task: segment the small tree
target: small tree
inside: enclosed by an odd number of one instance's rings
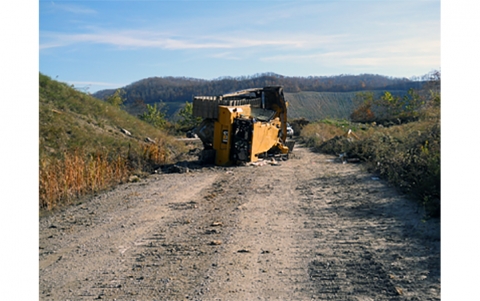
[[[164,127],[166,123],[166,119],[165,118],[166,114],[164,113],[158,108],[156,102],[153,106],[148,104],[146,106],[147,111],[142,114],[139,115],[139,118],[144,121],[148,123],[149,123],[155,127],[160,128]]]
[[[124,97],[126,93],[123,89],[117,89],[113,95],[109,96],[105,99],[106,102],[116,107],[120,107],[125,101]]]
[[[407,113],[414,115],[418,115],[418,111],[421,107],[425,105],[425,102],[419,94],[412,88],[408,90],[408,95],[403,96],[406,104],[405,110],[406,108]]]
[[[191,103],[187,101],[185,105],[182,109],[181,108],[178,114],[182,119],[178,121],[179,125],[184,128],[189,129],[193,128],[200,124],[203,118],[199,117],[195,117],[193,114],[193,103]]]
[[[374,103],[374,92],[360,92],[355,94],[354,104],[356,104],[355,110],[351,113],[350,117],[351,121],[356,122],[370,122],[374,121],[376,117],[372,110],[372,106]]]
[[[427,84],[423,88],[428,91],[430,101],[432,102],[434,106],[440,106],[441,100],[441,71],[439,70],[435,70],[425,76],[427,80]]]
[[[390,92],[386,91],[385,91],[383,95],[379,98],[378,105],[379,107],[383,107],[387,114],[386,114],[385,118],[388,119],[392,119],[398,117],[401,112],[403,111],[405,103],[405,100],[398,96],[393,96]]]

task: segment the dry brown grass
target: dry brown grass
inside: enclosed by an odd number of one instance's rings
[[[302,137],[308,146],[314,146],[319,145],[337,136],[343,135],[345,132],[345,130],[334,125],[318,122],[320,123],[313,123],[309,124],[302,129]]]
[[[79,198],[110,188],[127,180],[132,175],[144,175],[151,172],[161,164],[169,163],[184,150],[185,144],[176,141],[164,130],[160,130],[116,107],[75,90],[66,84],[58,82],[40,74],[39,81],[39,194],[39,206],[41,210],[49,210],[73,203]],[[155,138],[156,143],[145,143],[146,136]],[[128,129],[132,135],[122,134],[121,129]]]
[[[100,154],[86,157],[79,152],[65,153],[62,159],[54,158],[44,158],[40,160],[40,184],[39,182],[40,207],[44,209],[50,210],[61,204],[67,203],[85,194],[105,189],[126,180],[130,171],[125,157],[117,156],[112,159],[108,160],[108,154]]]
[[[164,144],[161,140],[159,144],[152,144],[154,143],[147,144],[142,146],[143,158],[148,162],[151,164],[162,164],[166,163],[168,155],[164,147],[159,146],[163,144]]]
[[[79,197],[107,189],[126,181],[131,174],[150,169],[154,166],[164,164],[169,161],[169,153],[165,145],[165,141],[162,140],[158,143],[150,143],[141,145],[141,154],[131,149],[129,154],[119,154],[113,155],[106,152],[102,153],[98,152],[94,155],[87,155],[83,152],[78,150],[69,153],[65,152],[61,158],[55,157],[42,157],[40,160],[40,180],[39,184],[40,204],[40,209],[50,210],[70,203]]]
[[[421,120],[409,123],[386,128],[378,126],[365,125],[361,128],[359,127],[353,131],[358,139],[346,138],[345,134],[349,127],[355,128],[355,124],[344,124],[344,122],[331,123],[320,122],[308,125],[302,130],[301,139],[316,151],[335,155],[344,154],[351,158],[357,158],[364,162],[368,170],[386,179],[403,191],[412,195],[423,204],[431,216],[438,217],[440,213],[440,121],[439,108],[434,107],[422,113]]]

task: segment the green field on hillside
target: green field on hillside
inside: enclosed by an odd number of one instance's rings
[[[300,92],[296,93],[285,93],[285,97],[289,104],[288,109],[288,119],[294,119],[303,117],[311,121],[327,119],[348,119],[355,107],[354,103],[355,95],[359,92]],[[406,94],[406,91],[390,91],[392,95],[402,95]],[[385,91],[374,91],[375,97],[380,97]]]

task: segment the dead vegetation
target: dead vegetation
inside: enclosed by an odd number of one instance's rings
[[[362,115],[362,121],[372,121],[375,114],[368,109],[372,103],[380,103],[384,105],[382,120],[391,121],[384,126],[375,122],[369,123],[356,123],[343,120],[339,121],[326,120],[309,124],[302,129],[301,139],[316,151],[339,156],[345,161],[346,158],[354,158],[365,163],[368,170],[387,180],[404,192],[409,194],[419,201],[425,208],[431,217],[440,217],[440,94],[439,90],[430,89],[421,99],[421,93],[410,92],[416,103],[414,111],[408,105],[408,99],[391,101],[392,107],[388,108],[388,96],[376,101],[370,98],[360,105],[354,112],[356,118]],[[401,119],[406,123],[397,124],[391,122],[407,115],[414,118],[409,120],[416,120],[409,123],[407,118]],[[407,108],[403,112],[402,107]],[[422,106],[418,107],[419,102]]]
[[[67,85],[40,74],[39,97],[40,102],[39,165],[39,205],[41,210],[50,210],[70,203],[83,196],[107,189],[126,181],[133,175],[139,176],[152,171],[155,166],[172,162],[175,157],[183,152],[184,145],[162,131],[144,122],[122,110],[117,106],[98,100]]]
[[[56,207],[62,202],[67,202],[82,195],[99,191],[124,181],[127,179],[130,171],[127,162],[126,158],[119,156],[110,160],[107,157],[100,154],[86,157],[77,152],[73,153],[66,153],[62,159],[46,158],[41,159],[40,164],[40,207],[50,210]]]

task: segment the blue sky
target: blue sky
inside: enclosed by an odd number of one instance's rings
[[[245,76],[266,72],[272,72],[288,76],[316,76],[371,73],[397,77],[421,76],[431,71],[440,69],[440,0],[390,0],[282,1],[278,0],[262,1],[61,1],[40,0],[39,5],[39,68],[42,73],[90,92],[108,88],[117,88],[147,77],[160,76],[180,76],[209,79],[225,76]]]
[[[440,66],[440,22],[441,18],[442,126],[442,300],[469,300],[477,294],[478,281],[474,274],[480,267],[479,251],[472,247],[472,229],[479,229],[478,174],[480,164],[470,146],[475,145],[480,103],[476,89],[480,67],[479,1],[442,0],[440,17],[440,1],[405,0],[401,1],[272,1],[237,2],[175,1],[3,1],[0,16],[2,39],[1,71],[3,100],[0,115],[3,147],[0,151],[3,171],[0,175],[4,217],[0,221],[4,244],[16,247],[0,249],[1,258],[22,258],[22,260],[5,260],[2,296],[18,299],[19,293],[32,299],[38,296],[38,188],[38,132],[39,128],[38,95],[38,71],[64,82],[74,83],[78,87],[88,87],[90,92],[105,88],[115,88],[151,76],[186,76],[210,79],[221,76],[251,75],[262,72],[275,72],[286,75],[326,75],[371,73],[406,77],[424,74]]]

